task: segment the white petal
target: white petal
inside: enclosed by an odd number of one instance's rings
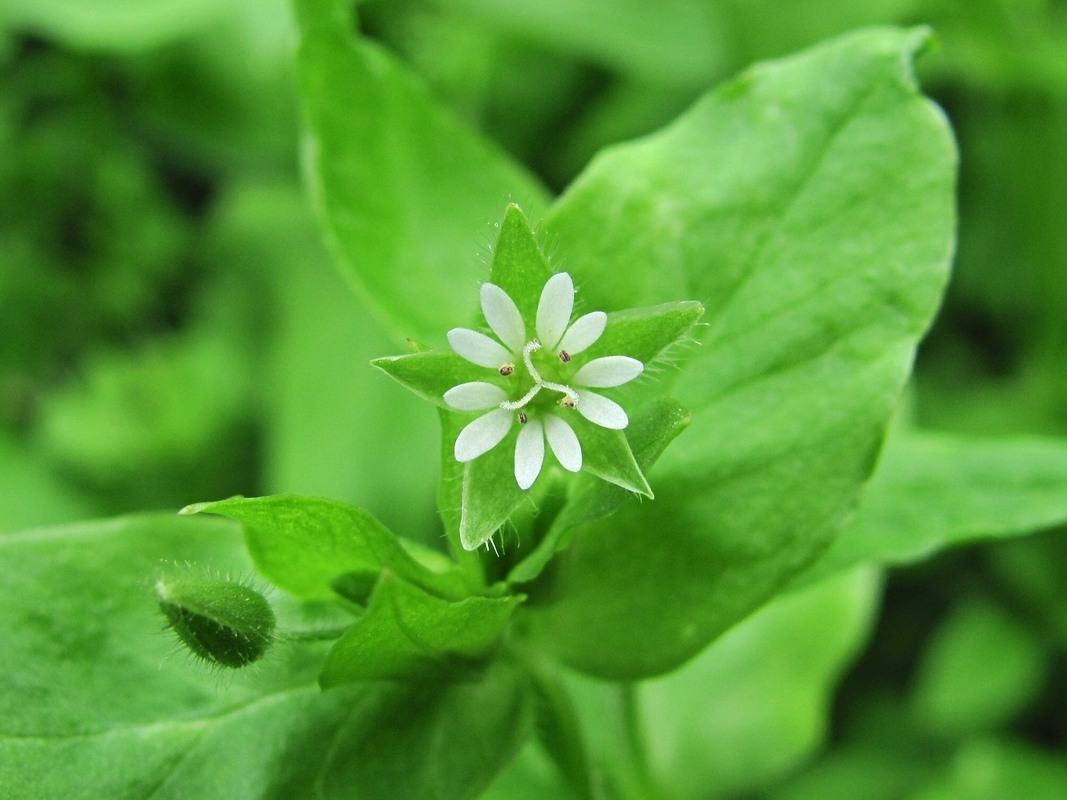
[[[558,416],[550,414],[545,417],[544,424],[546,437],[552,451],[561,465],[566,469],[572,472],[580,471],[582,464],[582,452],[580,444],[573,430],[569,424]]]
[[[628,424],[628,417],[620,405],[605,397],[588,391],[578,390],[578,399],[577,409],[585,418],[601,427],[618,430],[624,429]]]
[[[544,457],[544,435],[542,425],[539,419],[533,417],[520,431],[516,443],[514,469],[516,481],[521,489],[526,490],[534,483],[542,468]]]
[[[485,382],[468,382],[456,386],[448,390],[443,396],[444,402],[452,408],[463,411],[471,411],[491,408],[500,404],[508,399],[508,394],[501,387]]]
[[[498,368],[505,363],[512,361],[514,357],[501,345],[487,336],[472,330],[461,328],[449,330],[447,336],[449,343],[454,351],[463,358],[477,365],[492,368]]]
[[[486,321],[504,344],[514,352],[520,352],[526,343],[524,323],[521,314],[514,302],[504,290],[494,284],[486,283],[481,286],[481,305]]]
[[[580,317],[572,324],[554,350],[566,350],[570,355],[574,355],[585,350],[598,340],[606,327],[607,315],[601,311],[594,311]]]
[[[573,377],[573,383],[582,386],[598,388],[605,388],[619,386],[632,380],[643,372],[643,364],[639,360],[624,356],[610,356],[595,359],[582,366]]]
[[[494,447],[506,436],[512,425],[515,413],[498,408],[474,420],[461,431],[456,441],[454,451],[457,461],[462,462],[471,461]]]
[[[554,350],[566,330],[573,308],[575,290],[568,272],[554,274],[546,283],[541,293],[536,316],[536,329],[541,345],[550,350]]]

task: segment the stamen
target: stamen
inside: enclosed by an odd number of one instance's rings
[[[571,357],[569,353],[565,350],[560,350],[558,354],[560,359],[563,363],[567,363],[571,361]]]
[[[559,401],[559,405],[564,408],[570,409],[574,409],[577,404],[577,397],[565,396]]]
[[[509,376],[513,374],[515,369],[514,364],[510,363],[505,363],[498,370],[500,375],[505,376]]]
[[[528,423],[528,415],[524,412],[520,411],[518,418],[519,422],[524,425]]]

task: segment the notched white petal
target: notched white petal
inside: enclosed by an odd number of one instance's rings
[[[628,424],[628,416],[621,406],[609,399],[593,392],[578,390],[577,394],[579,399],[577,410],[587,419],[595,424],[605,428],[619,430],[626,428]]]
[[[573,378],[573,382],[578,385],[599,388],[606,388],[618,386],[626,383],[640,375],[643,371],[643,364],[639,360],[625,356],[610,356],[595,359],[581,367]]]
[[[547,415],[544,420],[545,434],[552,452],[563,467],[572,472],[578,472],[582,466],[582,450],[578,439],[570,425],[562,419],[554,415]]]
[[[448,390],[443,396],[445,403],[452,408],[461,411],[472,411],[492,408],[507,400],[508,394],[501,387],[485,382],[468,382],[456,386]]]
[[[482,308],[486,321],[503,343],[514,352],[521,351],[526,341],[524,321],[515,303],[503,289],[493,283],[484,283],[480,291]]]
[[[506,436],[512,425],[514,413],[498,408],[476,419],[463,428],[456,440],[454,452],[457,461],[462,463],[470,461],[487,452],[495,446]]]
[[[455,352],[463,358],[479,366],[498,369],[502,364],[510,362],[513,357],[502,345],[483,334],[472,330],[461,328],[449,330],[447,337],[450,345]]]
[[[514,472],[516,480],[520,488],[524,490],[529,489],[533,485],[541,470],[544,458],[544,433],[540,419],[535,418],[530,420],[521,429],[518,436],[515,449]]]
[[[550,350],[554,350],[564,334],[572,312],[575,292],[572,280],[567,272],[554,274],[546,283],[540,296],[536,318],[536,330],[542,345]]]
[[[578,318],[565,333],[562,339],[554,350],[564,350],[572,356],[585,350],[598,340],[603,333],[607,322],[607,313],[600,311],[594,311],[586,314]]]

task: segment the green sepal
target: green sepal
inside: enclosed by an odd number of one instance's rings
[[[633,454],[625,431],[603,428],[574,413],[568,420],[581,444],[583,460],[582,470],[631,492],[653,498],[653,492]]]
[[[235,581],[192,576],[160,577],[155,586],[158,603],[171,628],[182,643],[195,655],[216,666],[231,668],[245,667],[260,659],[275,640],[276,617],[266,598],[256,590]]]
[[[369,513],[360,508],[331,500],[290,495],[278,495],[256,498],[236,497],[221,501],[195,504],[182,509],[182,514],[213,513],[242,522],[248,549],[259,571],[280,588],[304,600],[336,598],[334,581],[346,573],[377,572],[384,568],[441,596],[457,598],[469,595],[469,587],[457,569],[436,573],[412,558],[393,533]]]
[[[477,381],[492,381],[495,375],[492,370],[475,365],[449,350],[432,350],[404,355],[383,357],[372,360],[371,364],[420,397],[442,408],[450,408],[444,403],[443,396],[449,389],[463,383]]]
[[[536,578],[555,554],[566,546],[569,536],[578,526],[610,515],[627,499],[632,496],[632,492],[617,485],[584,475],[576,481],[566,503],[544,537],[530,554],[512,569],[508,575],[508,582],[527,582]],[[687,408],[670,398],[659,398],[644,407],[632,417],[626,432],[628,442],[638,465],[643,472],[650,469],[671,441],[687,427],[692,418]]]
[[[538,244],[527,219],[517,205],[512,204],[507,207],[496,246],[488,280],[503,289],[515,303],[525,321],[530,325],[534,322],[541,293],[553,272]],[[533,330],[527,329],[527,340],[534,337]]]
[[[665,349],[683,337],[704,313],[704,305],[695,301],[680,301],[639,308],[631,308],[609,313],[605,332],[582,356],[583,362],[604,356],[625,355],[636,359],[647,365]]]
[[[486,544],[492,536],[528,498],[529,493],[519,488],[514,476],[514,450],[517,433],[514,429],[495,447],[472,461],[465,463],[457,462],[454,455],[454,443],[459,433],[473,416],[441,411],[442,437],[442,480],[439,503],[449,535],[456,538],[463,550],[472,551]]]
[[[495,598],[472,596],[456,602],[450,602],[427,592],[386,570],[382,574],[370,597],[366,612],[334,645],[327,656],[319,681],[323,689],[363,680],[410,680],[432,676],[444,677],[464,673],[466,669],[492,653],[514,610],[525,598],[520,595]]]

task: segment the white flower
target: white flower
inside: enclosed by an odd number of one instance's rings
[[[572,472],[580,471],[583,462],[581,445],[566,416],[575,410],[595,425],[619,431],[628,425],[628,417],[619,404],[589,389],[617,387],[641,375],[644,365],[636,359],[618,355],[596,358],[574,370],[573,357],[585,351],[598,340],[606,327],[607,315],[597,310],[570,322],[576,290],[568,273],[557,273],[547,281],[540,296],[535,321],[536,338],[527,340],[527,325],[513,299],[501,288],[488,282],[480,288],[481,307],[486,321],[499,342],[479,332],[462,328],[450,330],[447,337],[455,353],[478,366],[494,369],[507,385],[479,381],[460,384],[444,393],[445,404],[459,411],[488,411],[464,427],[455,442],[455,458],[464,464],[491,450],[507,436],[516,419],[523,426],[516,440],[514,472],[519,488],[528,489],[540,474],[545,455],[545,440],[561,466]]]

